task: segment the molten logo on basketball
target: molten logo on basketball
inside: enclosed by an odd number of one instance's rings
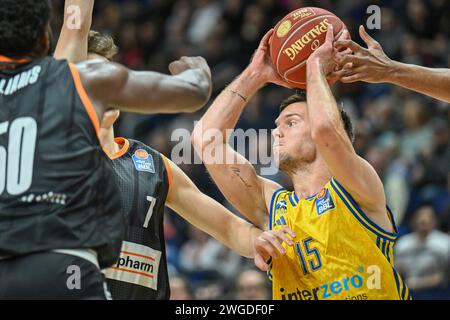
[[[310,43],[315,39],[322,34],[327,32],[328,26],[329,24],[328,19],[323,19],[320,23],[306,33],[289,47],[282,52],[289,57],[291,61],[294,61],[298,54],[302,51],[304,47]],[[320,47],[320,43],[317,39],[317,43],[315,46],[313,42],[314,48],[318,44]],[[319,47],[317,46],[316,50]]]

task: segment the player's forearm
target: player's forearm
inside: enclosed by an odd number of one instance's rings
[[[238,225],[233,228],[231,234],[229,238],[229,246],[232,250],[236,252],[242,256],[249,258],[254,258],[255,253],[254,244],[256,239],[263,231],[243,220],[239,219]]]
[[[402,63],[393,61],[391,69],[386,73],[388,82],[401,86],[410,90],[416,91],[447,102],[450,102],[450,69],[438,69],[428,68],[420,66]]]
[[[336,101],[332,93],[329,85],[324,74],[323,73],[319,64],[317,61],[309,61],[307,68],[307,105],[309,120],[310,118],[311,131],[313,138],[318,137],[324,137],[324,135],[333,130],[337,130],[340,124],[340,116]]]
[[[210,143],[202,139],[204,132],[211,129],[216,129],[221,131],[223,139],[221,142],[226,144],[231,134],[231,129],[234,129],[246,104],[245,100],[249,100],[264,84],[259,81],[257,73],[247,69],[226,88],[222,91],[209,108],[195,128],[192,137],[194,146],[198,149],[202,149]]]
[[[68,22],[68,18],[72,17],[74,22],[79,22],[79,28],[75,28],[75,30],[79,30],[84,33],[88,33],[90,30],[92,22],[93,8],[94,8],[95,0],[65,0],[65,8],[64,23],[67,27]],[[78,13],[78,9],[80,14],[79,19],[74,15]]]
[[[59,39],[55,51],[54,55],[56,59],[66,59],[74,63],[85,60],[87,59],[88,43],[88,37],[91,27],[94,4],[95,0],[66,0],[64,11],[64,19]]]

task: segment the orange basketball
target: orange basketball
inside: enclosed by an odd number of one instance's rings
[[[272,61],[279,75],[295,88],[306,89],[306,62],[311,53],[319,47],[325,42],[327,29],[329,24],[333,24],[335,38],[340,36],[346,27],[344,23],[334,14],[324,9],[313,7],[304,7],[296,10],[290,13],[285,17],[275,26],[270,48],[270,53]]]

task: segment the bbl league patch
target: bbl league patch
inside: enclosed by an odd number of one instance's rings
[[[132,156],[132,159],[136,170],[141,171],[146,171],[151,173],[155,173],[155,170],[153,158],[148,152],[142,149],[138,149]]]
[[[315,202],[317,214],[320,215],[335,208],[335,205],[328,189],[324,188],[319,194],[316,199],[316,204]]]

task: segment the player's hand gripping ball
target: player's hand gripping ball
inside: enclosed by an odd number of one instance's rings
[[[306,7],[295,10],[285,17],[275,26],[270,45],[270,55],[275,69],[280,76],[288,83],[294,87],[302,89],[306,89],[306,63],[309,56],[325,42],[327,30],[329,23],[333,25],[335,39],[339,38],[347,28],[343,22],[334,14],[324,9],[313,7]]]

